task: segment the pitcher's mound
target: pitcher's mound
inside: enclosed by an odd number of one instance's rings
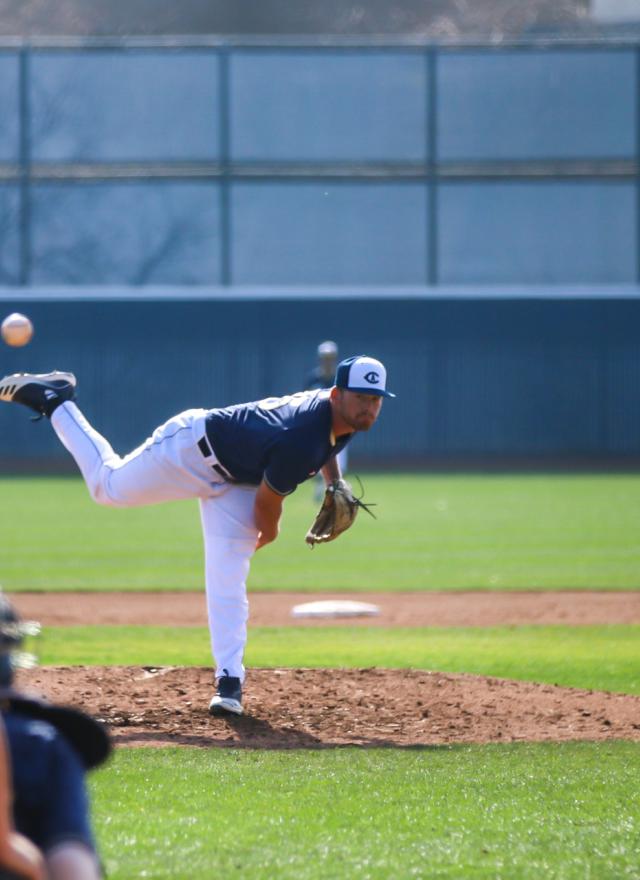
[[[213,690],[210,668],[78,667],[45,667],[20,673],[20,686],[45,695],[50,700],[75,705],[106,721],[118,745],[182,745],[272,748],[324,747],[350,744],[368,746],[405,746],[524,741],[602,740],[619,738],[640,740],[640,697],[457,674],[401,670],[251,669],[245,684],[245,716],[230,719],[209,717],[207,709]]]

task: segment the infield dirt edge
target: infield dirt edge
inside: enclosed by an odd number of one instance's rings
[[[640,623],[640,591],[609,592],[541,591],[497,591],[489,592],[467,591],[463,592],[359,593],[250,593],[250,626],[380,626],[393,627],[539,625],[599,625]],[[23,618],[39,620],[44,626],[95,625],[206,626],[206,600],[203,592],[15,593],[10,597]],[[379,616],[324,619],[295,619],[290,613],[295,604],[328,599],[343,599],[376,604],[380,610]]]
[[[238,718],[210,718],[207,708],[213,689],[210,667],[111,667],[43,667],[21,673],[19,684],[51,700],[84,709],[108,724],[117,746],[159,746],[238,747],[268,749],[325,748],[352,745],[370,747],[422,747],[487,743],[640,740],[640,697],[465,674],[415,670],[361,669],[250,669],[245,688],[245,716]]]

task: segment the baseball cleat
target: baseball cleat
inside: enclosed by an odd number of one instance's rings
[[[76,377],[70,372],[54,371],[46,374],[37,374],[21,373],[5,376],[0,382],[0,401],[19,403],[35,411],[40,417],[44,415],[49,417],[61,403],[75,399]]]
[[[235,715],[239,715],[243,714],[242,702],[242,691],[240,679],[236,677],[229,676],[225,668],[225,675],[218,678],[216,691],[209,705],[209,713],[214,716],[222,716],[231,714]]]

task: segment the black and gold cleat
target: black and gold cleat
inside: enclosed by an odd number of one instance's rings
[[[63,403],[75,399],[76,385],[76,377],[70,372],[55,371],[45,374],[37,374],[21,373],[5,376],[0,382],[0,401],[19,403],[33,410],[40,417],[45,416],[49,418],[58,406]]]

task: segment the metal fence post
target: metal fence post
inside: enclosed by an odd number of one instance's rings
[[[29,285],[31,277],[31,137],[29,91],[30,63],[30,47],[24,46],[20,49],[19,62],[19,139],[20,185],[20,252],[19,268],[20,285],[25,286]]]
[[[219,134],[220,156],[220,248],[221,262],[220,279],[223,286],[232,285],[231,250],[230,165],[230,135],[229,131],[230,119],[229,68],[229,49],[222,46],[219,50]]]
[[[428,260],[427,283],[431,286],[436,286],[438,282],[438,212],[437,157],[437,49],[432,45],[427,51],[427,89],[428,101],[427,124],[427,160],[426,164],[428,193],[428,243],[427,248]]]
[[[640,100],[640,44],[635,48],[635,100],[634,104],[635,116],[635,143],[636,199],[636,233],[635,237],[636,251],[636,280],[640,284],[640,108],[638,104]]]

